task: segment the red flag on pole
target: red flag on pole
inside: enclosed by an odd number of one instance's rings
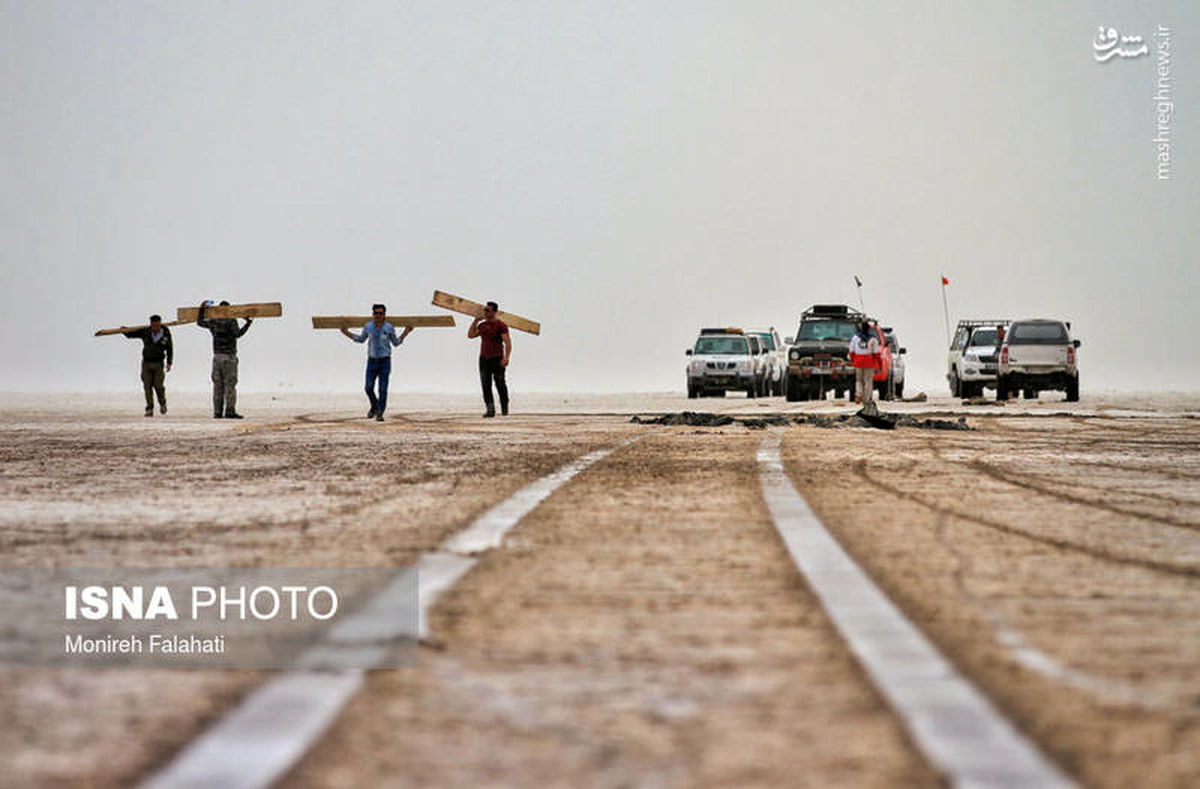
[[[942,285],[945,286],[949,284],[949,279],[944,276],[942,276]]]

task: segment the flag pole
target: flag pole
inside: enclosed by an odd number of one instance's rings
[[[854,278],[856,285],[858,296],[860,303],[860,311],[865,312],[865,307],[863,302],[862,291],[862,283],[860,279],[855,274]]]
[[[941,278],[943,301],[945,320],[945,324],[947,340],[947,344],[948,346],[951,340],[949,319],[948,312],[948,305],[946,293],[946,287],[948,284],[948,280],[943,274]]]

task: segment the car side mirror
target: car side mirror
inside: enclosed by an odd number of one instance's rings
[[[785,337],[784,342],[784,344],[789,346],[794,344],[794,338],[789,336],[790,337]]]
[[[1079,348],[1081,344],[1080,340],[1077,339],[1073,341],[1073,345],[1075,348]]]
[[[899,350],[900,355],[901,354],[905,354],[907,353],[907,349],[903,347],[902,346]]]
[[[691,356],[693,353],[693,349],[688,348],[685,352],[685,355]]]

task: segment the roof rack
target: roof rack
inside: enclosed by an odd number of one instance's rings
[[[817,304],[802,313],[801,319],[817,317],[818,318],[840,318],[849,319],[860,321],[868,318],[865,314],[851,308],[846,305]]]
[[[1011,323],[1011,319],[963,319],[958,322],[957,328],[968,328],[983,327],[1006,326]]]
[[[744,334],[743,329],[734,327],[714,328],[703,328],[699,331],[701,335],[708,334]]]

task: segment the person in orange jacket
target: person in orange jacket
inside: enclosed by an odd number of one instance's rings
[[[880,365],[880,345],[877,333],[868,321],[864,320],[851,340],[849,352],[852,364],[855,369],[856,383],[856,391],[855,402],[863,405],[864,409],[873,409],[873,378],[876,370]]]

